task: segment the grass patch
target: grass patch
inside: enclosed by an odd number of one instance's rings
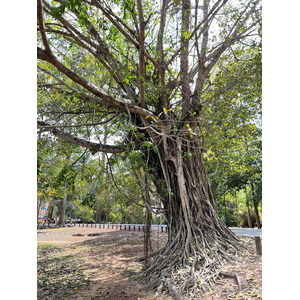
[[[88,288],[91,282],[90,275],[84,274],[83,270],[86,266],[79,257],[71,254],[67,254],[61,249],[59,247],[49,243],[38,243],[37,275],[37,289],[38,299],[42,300],[43,299],[66,299],[80,290]]]

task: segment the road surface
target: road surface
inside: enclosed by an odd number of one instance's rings
[[[262,229],[252,228],[244,228],[230,227],[231,230],[238,235],[250,236],[255,237],[253,236],[258,236],[262,237]]]
[[[229,227],[230,229],[231,230],[238,235],[248,236],[252,237],[257,236],[262,236],[262,229],[252,228],[243,228],[233,227]],[[166,228],[168,226],[166,225],[152,225],[152,228],[162,227]],[[127,226],[141,226],[141,227],[145,225],[141,224],[126,224]],[[124,226],[125,224],[108,224],[111,226],[113,225],[113,227],[122,225]],[[51,224],[50,223],[50,227],[52,227],[55,225]],[[103,225],[107,226],[107,224],[101,224],[101,226]],[[48,223],[45,227],[46,228],[48,227]],[[41,224],[39,227],[43,227]],[[97,224],[97,228],[98,226],[100,224]],[[95,224],[92,225],[93,227]]]

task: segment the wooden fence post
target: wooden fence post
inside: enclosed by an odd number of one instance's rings
[[[262,249],[261,238],[258,236],[253,237],[255,238],[256,252],[257,255],[261,256],[262,254]]]

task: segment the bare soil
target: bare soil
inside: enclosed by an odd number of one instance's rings
[[[139,273],[145,265],[136,259],[143,256],[143,232],[114,229],[93,228],[81,227],[76,226],[71,228],[41,229],[37,231],[38,249],[38,299],[43,300],[57,299],[126,300],[173,299],[172,297],[164,294],[158,298],[153,291],[142,291],[142,286],[138,280]],[[253,246],[249,254],[245,259],[233,266],[229,266],[223,271],[230,274],[238,273],[242,287],[240,291],[234,278],[222,277],[209,293],[192,298],[188,296],[184,299],[261,299],[262,276],[261,269],[261,257],[255,255],[254,240],[249,238],[248,242]],[[152,235],[152,250],[156,251],[163,246],[167,238],[166,234],[154,229]],[[99,236],[87,236],[91,233],[99,233]],[[74,234],[81,234],[84,236],[74,236]]]

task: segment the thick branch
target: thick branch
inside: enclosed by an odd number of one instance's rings
[[[47,61],[57,68],[57,70],[64,74],[76,83],[77,83],[98,97],[103,100],[108,104],[123,111],[127,112],[131,112],[131,113],[140,115],[141,117],[148,118],[153,121],[158,122],[159,120],[156,115],[149,111],[143,108],[132,105],[126,103],[116,99],[109,95],[99,88],[93,84],[89,82],[69,69],[59,61],[58,61],[56,57],[47,55],[46,54],[45,50],[38,48],[38,58]]]
[[[165,64],[164,63],[164,59],[163,42],[163,37],[166,21],[167,6],[169,2],[169,0],[163,0],[161,11],[160,26],[157,40],[156,51],[158,52],[159,56],[159,60],[161,65]]]
[[[92,23],[87,20],[87,29],[90,34],[94,37],[97,42],[97,44],[91,41],[91,39],[84,35],[79,31],[68,21],[64,18],[60,16],[59,20],[65,27],[69,32],[73,38],[80,46],[90,52],[95,58],[101,62],[104,67],[108,70],[118,85],[127,93],[133,104],[134,104],[135,100],[135,96],[134,92],[130,86],[124,82],[124,76],[120,70],[119,64],[111,54],[109,51],[109,48],[106,44],[100,37],[97,31],[92,24]],[[80,17],[79,12],[75,9],[71,11],[76,15],[79,20]],[[51,6],[44,1],[44,3],[50,10],[54,10]],[[94,49],[88,48],[87,44],[93,47]]]
[[[144,60],[145,50],[145,23],[143,13],[143,9],[142,5],[141,0],[137,0],[137,4],[139,17],[139,27],[140,25],[139,32],[139,74],[140,94],[141,107],[146,109],[145,96],[145,87],[144,83],[145,77],[145,64]]]
[[[133,39],[130,35],[126,33],[123,29],[110,15],[103,6],[100,5],[96,0],[92,0],[95,6],[99,8],[103,13],[112,23],[125,38],[129,41],[139,50],[140,44]],[[150,54],[146,51],[144,53],[146,58],[150,61],[151,61],[153,65],[157,68],[160,73],[162,70],[160,66]]]
[[[37,16],[39,27],[43,42],[44,45],[47,53],[50,55],[51,55],[51,51],[47,38],[46,34],[45,29],[43,18],[43,11],[42,4],[42,0],[38,0],[37,3]]]
[[[218,0],[212,8],[207,16],[195,27],[193,31],[181,46],[172,56],[166,64],[165,67],[166,67],[171,64],[174,59],[179,55],[184,47],[186,47],[190,40],[194,37],[196,33],[204,23],[205,21],[210,22],[221,8],[223,6],[229,1],[227,0]],[[203,29],[202,28],[198,34],[199,35],[205,30]],[[222,3],[218,8],[217,6],[222,2]]]
[[[57,125],[37,126],[45,129],[58,128],[73,128],[85,126],[93,126],[102,125],[106,124],[114,119],[118,114],[117,112],[115,115],[114,115],[110,118],[106,120],[100,122],[92,123],[84,123],[72,125]],[[43,131],[45,131],[44,129]]]
[[[115,154],[118,153],[124,152],[127,148],[121,146],[105,145],[88,141],[84,139],[78,138],[68,133],[62,131],[58,129],[54,128],[49,124],[41,120],[37,120],[38,127],[42,127],[45,128],[42,132],[48,131],[52,133],[54,135],[58,137],[88,149],[94,154],[98,152],[111,153]]]
[[[181,57],[180,61],[181,65],[180,68],[182,92],[182,96],[184,104],[183,105],[183,111],[185,111],[185,108],[189,109],[189,105],[190,89],[188,73],[189,61],[189,45],[187,37],[189,31],[190,13],[191,5],[190,0],[185,0],[182,7],[182,20],[181,39],[181,43],[185,45],[182,49],[181,52]]]
[[[236,42],[236,41],[245,37],[245,33],[248,31],[260,21],[257,21],[252,24],[242,32],[244,33],[240,33],[240,30],[245,24],[249,18],[255,11],[257,5],[260,0],[256,0],[253,6],[248,12],[245,16],[243,20],[241,21],[241,17],[237,20],[241,22],[236,22],[235,23],[231,29],[225,41],[208,57],[207,56],[207,60],[211,59],[211,61],[207,67],[210,71],[211,70],[224,51]],[[246,10],[249,7],[247,6],[245,10],[242,13],[242,15],[245,14]]]

